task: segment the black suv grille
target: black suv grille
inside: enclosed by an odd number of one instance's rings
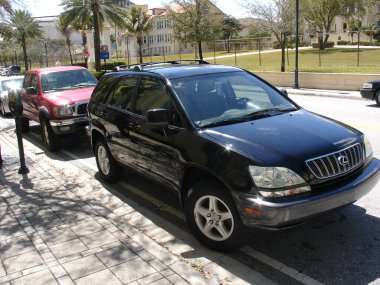
[[[363,157],[364,157],[362,148],[360,144],[355,144],[355,145],[334,153],[319,157],[308,160],[306,163],[310,171],[319,179],[325,179],[344,174],[354,169],[360,165],[363,161]]]

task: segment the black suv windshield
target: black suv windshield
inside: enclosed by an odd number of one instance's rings
[[[83,69],[84,70],[73,70],[54,72],[43,74],[41,76],[42,87],[44,92],[50,92],[64,90],[74,89],[92,86],[96,86],[97,82],[96,78],[87,70]]]
[[[298,107],[293,104],[277,91],[243,70],[238,72],[230,72],[180,78],[172,80],[172,85],[191,120],[199,127],[215,126],[219,124],[225,124],[256,119],[267,116],[271,116],[291,111],[297,110]]]

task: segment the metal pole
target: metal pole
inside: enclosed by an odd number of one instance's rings
[[[48,54],[47,47],[47,43],[45,42],[44,46],[45,44],[45,52],[46,64],[47,68],[49,66],[48,63]]]
[[[299,89],[298,72],[298,55],[299,37],[299,0],[296,0],[296,51],[295,68],[295,80],[294,87],[295,89]]]
[[[15,65],[18,65],[17,58],[17,53],[16,49],[14,49],[15,63]]]
[[[20,162],[20,167],[18,171],[19,174],[25,174],[29,173],[29,170],[25,163],[25,158],[23,144],[21,130],[21,116],[17,116],[15,117],[16,125],[16,134],[18,143]]]

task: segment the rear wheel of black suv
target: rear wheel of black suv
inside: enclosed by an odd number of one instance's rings
[[[109,150],[109,149],[107,145],[102,138],[101,140],[98,140],[95,146],[95,155],[96,161],[100,175],[103,179],[110,182],[114,182],[118,180],[120,177],[121,172],[121,168],[116,162]]]
[[[54,152],[58,150],[60,148],[59,139],[57,135],[53,131],[49,122],[46,118],[42,119],[41,121],[42,135],[45,145],[50,152]]]
[[[189,191],[187,199],[185,202],[185,215],[190,228],[198,240],[209,247],[219,251],[227,251],[240,246],[244,240],[241,235],[243,226],[235,204],[233,200],[223,186],[210,180],[205,180],[194,184]]]

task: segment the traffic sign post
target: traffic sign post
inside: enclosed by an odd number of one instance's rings
[[[104,61],[104,69],[106,73],[106,60],[110,58],[109,57],[108,46],[105,50],[105,48],[101,48],[100,55],[100,59],[103,59]]]

